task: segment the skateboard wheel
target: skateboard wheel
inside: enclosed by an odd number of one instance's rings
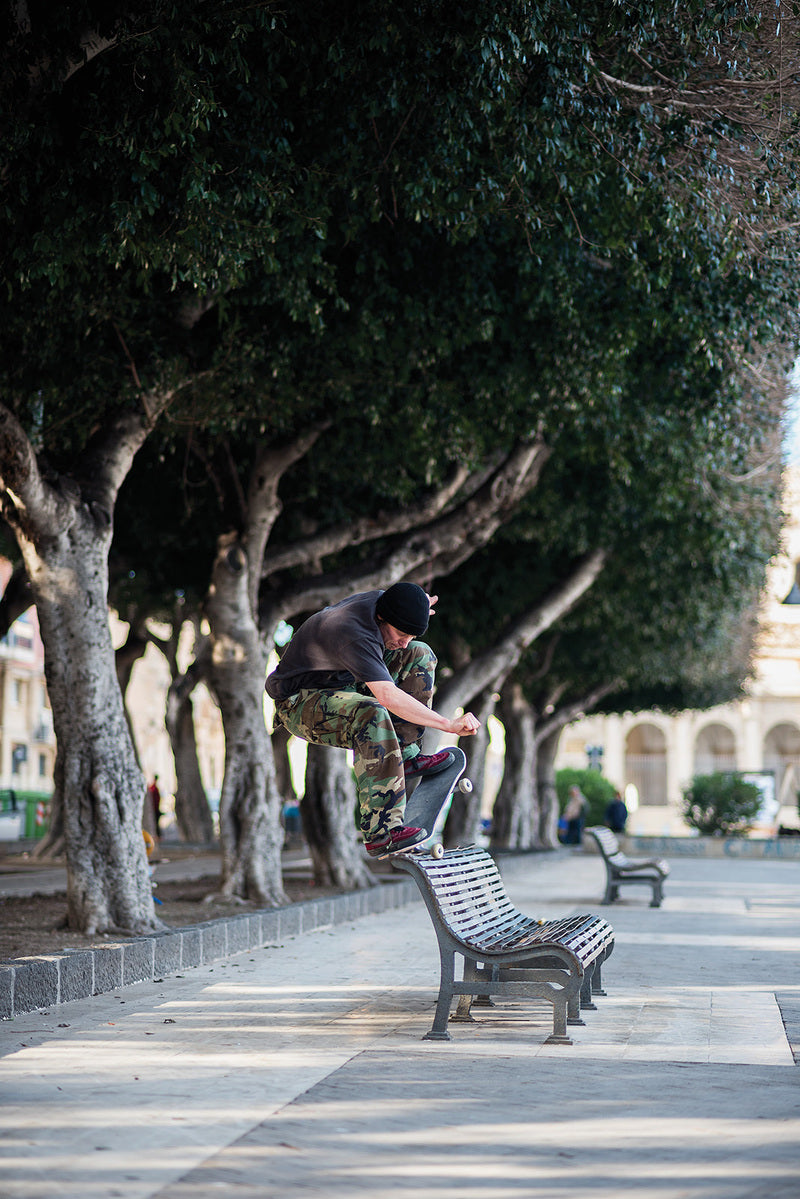
[[[458,783],[459,790],[467,794],[471,793],[473,789],[473,785],[470,779],[466,778],[461,778]]]
[[[444,855],[444,848],[441,843],[437,843],[432,846],[431,851],[431,855],[436,859],[441,859]]]

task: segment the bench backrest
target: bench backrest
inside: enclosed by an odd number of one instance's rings
[[[540,921],[519,911],[507,896],[502,878],[492,857],[482,848],[472,846],[448,851],[440,860],[424,854],[398,855],[394,863],[415,877],[436,925],[438,921],[456,941],[474,950],[483,949],[489,954],[551,946],[553,954],[578,966],[578,957],[589,960],[608,944],[612,930],[605,921],[595,916],[570,916],[552,921]]]
[[[607,859],[617,860],[622,856],[618,840],[615,834],[609,829],[603,826],[594,826],[586,828],[585,832],[591,834],[598,846],[603,857]]]
[[[481,932],[506,927],[510,929],[525,920],[508,898],[496,864],[489,854],[479,847],[474,846],[449,852],[439,859],[422,855],[413,857],[414,864],[427,880],[429,891],[435,901],[438,914],[452,932],[461,939],[468,941],[480,938]]]

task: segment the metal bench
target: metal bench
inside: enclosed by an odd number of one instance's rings
[[[421,854],[398,855],[392,859],[395,866],[408,872],[416,881],[429,912],[439,944],[441,968],[439,994],[432,1028],[423,1039],[450,1040],[447,1026],[453,995],[461,996],[453,1021],[471,1021],[472,998],[477,996],[476,1006],[491,1006],[491,994],[547,1000],[553,1007],[553,1030],[546,1043],[572,1044],[567,1034],[567,1024],[583,1024],[581,1009],[594,1009],[593,996],[602,995],[601,964],[613,949],[613,928],[600,916],[583,915],[545,922],[526,916],[512,905],[492,857],[479,847],[446,851],[440,859]],[[455,979],[455,955],[463,957],[463,978]]]
[[[611,830],[602,826],[595,826],[585,829],[586,833],[591,834],[606,865],[606,888],[603,903],[610,904],[619,898],[619,887],[624,884],[648,884],[652,889],[651,907],[660,907],[663,896],[663,883],[669,873],[669,864],[663,860],[631,860],[621,851],[617,837]]]

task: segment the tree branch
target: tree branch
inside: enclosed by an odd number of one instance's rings
[[[32,446],[24,430],[14,414],[0,402],[0,501],[5,519],[14,531],[25,540],[33,542],[43,535],[53,536],[67,527],[72,519],[71,499],[43,480]]]
[[[505,678],[518,663],[523,652],[548,628],[573,607],[593,584],[607,560],[607,552],[599,548],[585,557],[567,578],[510,625],[494,645],[444,681],[437,691],[435,702],[438,711],[447,714],[467,706],[475,695],[492,681]]]
[[[0,638],[5,637],[14,622],[26,611],[32,606],[32,600],[28,576],[24,565],[20,563],[14,567],[13,571],[0,600]]]
[[[367,562],[339,572],[313,577],[270,594],[262,594],[262,627],[267,627],[278,620],[327,605],[353,592],[377,588],[424,570],[425,579],[446,574],[483,547],[524,496],[535,486],[550,452],[543,442],[537,440],[516,448],[481,487],[451,512],[413,528],[408,536],[395,539],[391,545],[384,547]],[[374,529],[375,539],[383,537],[383,528]]]
[[[554,713],[546,720],[537,724],[535,734],[535,741],[537,745],[554,733],[593,709],[604,698],[622,687],[624,681],[618,678],[598,686],[581,697],[576,699]]]
[[[323,432],[330,427],[331,421],[327,419],[306,430],[291,441],[281,446],[264,446],[259,448],[249,482],[246,505],[247,515],[245,547],[250,567],[249,595],[252,613],[257,614],[258,595],[267,543],[274,524],[282,509],[282,503],[278,494],[279,485],[286,471],[307,453]]]
[[[185,380],[182,384],[141,394],[141,408],[122,411],[111,417],[87,446],[82,455],[76,475],[80,482],[81,494],[91,506],[97,520],[103,523],[110,523],[119,488],[129,472],[133,459],[160,417],[182,386],[187,386],[190,380]]]
[[[329,528],[286,546],[268,550],[265,557],[263,578],[267,578],[283,570],[299,565],[315,562],[340,551],[345,547],[358,545],[373,539],[394,535],[428,522],[443,512],[463,488],[469,489],[473,479],[476,490],[485,480],[485,471],[477,472],[471,476],[467,467],[457,466],[443,486],[417,505],[399,509],[392,513],[380,511]]]

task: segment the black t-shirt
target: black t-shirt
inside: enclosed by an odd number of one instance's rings
[[[383,591],[377,590],[352,596],[313,615],[300,626],[285,649],[278,666],[266,679],[266,691],[275,700],[287,698],[303,689],[333,689],[366,682],[393,681],[383,658],[385,648],[375,613],[377,601]]]

